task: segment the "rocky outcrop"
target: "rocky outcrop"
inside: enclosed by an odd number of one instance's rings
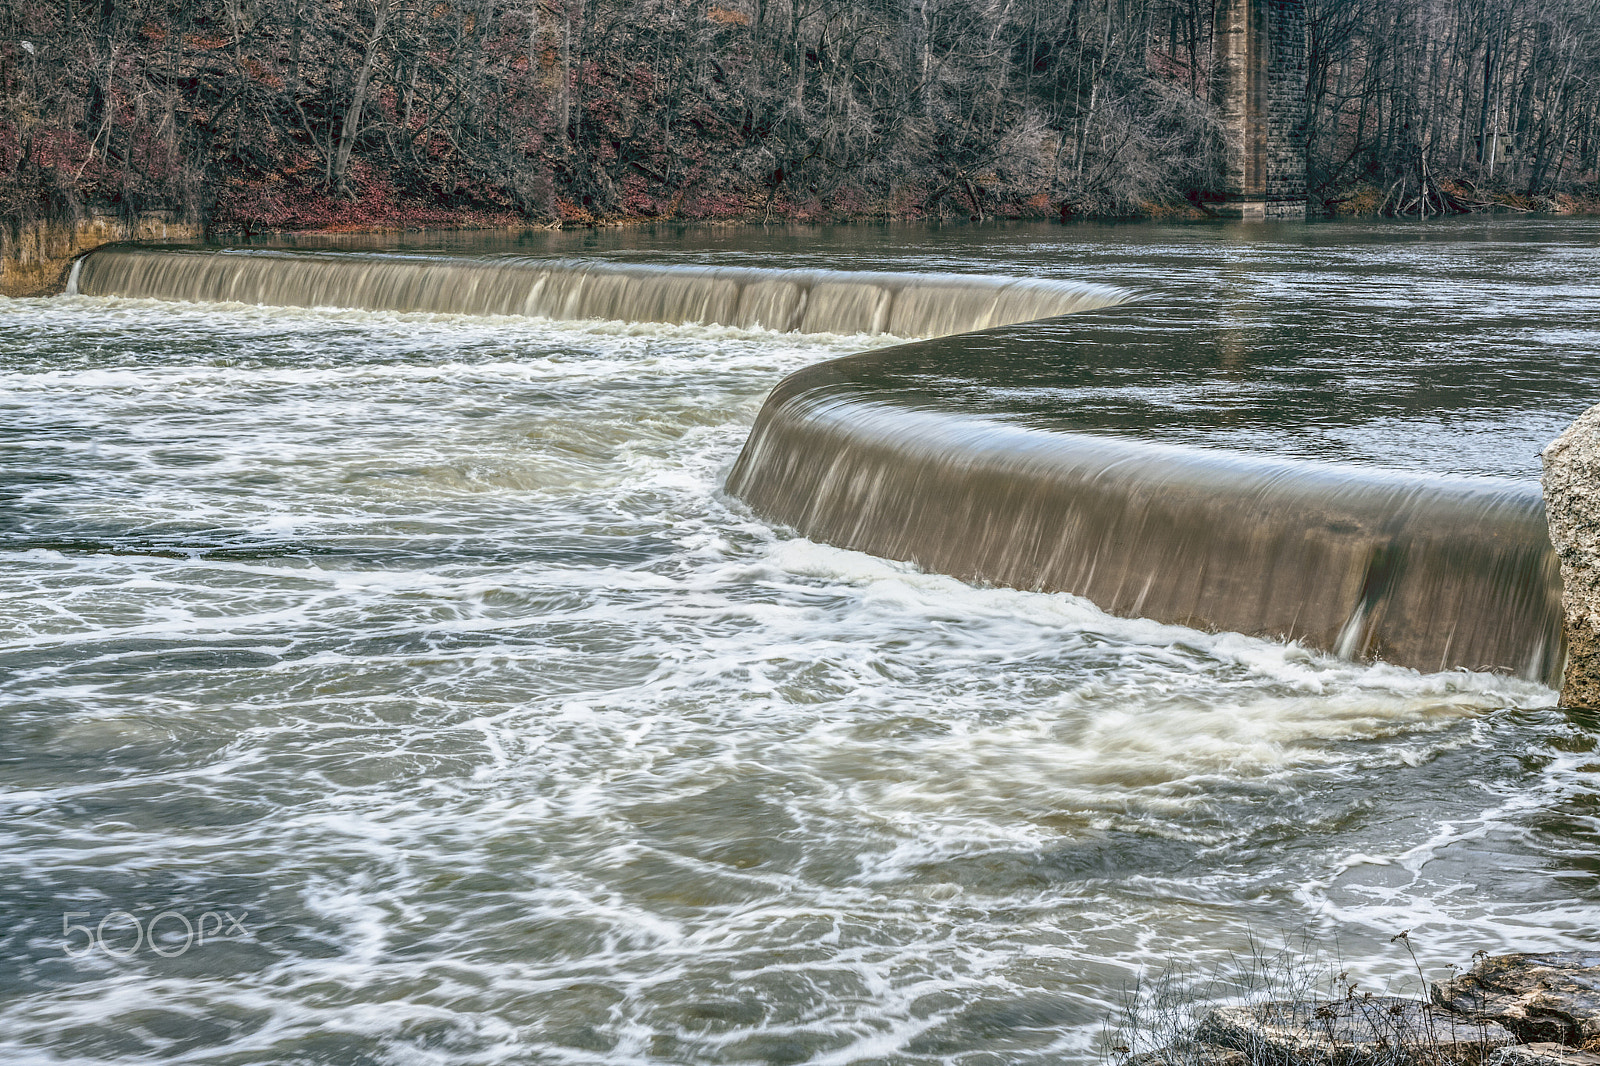
[[[131,218],[119,215],[94,215],[73,221],[0,222],[0,296],[16,297],[50,295],[62,292],[70,264],[78,255],[108,243],[120,241],[190,241],[202,238],[204,230],[199,224],[177,221],[170,212],[151,212]]]
[[[1169,1046],[1125,1059],[1121,1066],[1600,1066],[1600,951],[1486,956],[1470,971],[1430,989],[1431,1001],[1375,995],[1331,1001],[1275,1001],[1214,1009],[1190,1032]]]
[[[1600,708],[1600,406],[1589,409],[1543,451],[1543,489],[1551,539],[1560,563],[1568,656],[1562,687],[1561,703],[1565,706]]]
[[[1483,958],[1470,972],[1435,986],[1431,994],[1436,1005],[1462,1015],[1507,1027],[1524,1043],[1553,1043],[1600,1052],[1600,952],[1557,952],[1537,954],[1510,954]]]
[[[1491,1057],[1487,1066],[1600,1066],[1600,1054],[1584,1051],[1557,1043],[1541,1042],[1511,1046],[1500,1050]]]
[[[1450,1063],[1473,1064],[1484,1062],[1492,1051],[1516,1043],[1516,1037],[1501,1025],[1458,1017],[1420,1000],[1381,996],[1334,1001],[1275,1002],[1217,1009],[1208,1014],[1195,1033],[1196,1041],[1241,1051],[1255,1064],[1309,1066],[1396,1066]]]

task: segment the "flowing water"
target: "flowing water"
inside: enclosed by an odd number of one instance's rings
[[[74,297],[0,302],[0,1006],[0,1061],[28,1063],[1096,1062],[1104,1019],[1138,975],[1179,959],[1199,971],[1258,940],[1320,934],[1364,987],[1404,986],[1412,970],[1401,929],[1430,977],[1475,952],[1591,945],[1600,915],[1600,723],[1514,676],[1359,665],[1290,645],[1113,617],[1072,596],[985,588],[806,540],[760,521],[721,488],[765,394],[785,373],[896,338],[742,328]],[[1537,448],[1600,394],[1600,226],[1563,220],[1454,225],[661,231],[461,240],[444,249],[636,263],[986,274],[1114,285],[1166,310],[1125,337],[1166,351],[1197,327],[1225,332],[1217,364],[1108,371],[1091,388],[961,385],[1007,417],[1297,458],[1524,481],[1537,477]],[[134,932],[161,914],[153,944]]]

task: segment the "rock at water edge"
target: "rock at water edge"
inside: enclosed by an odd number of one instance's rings
[[[1453,1063],[1480,1064],[1491,1051],[1517,1042],[1512,1033],[1498,1024],[1457,1017],[1419,1000],[1384,996],[1336,1001],[1276,1002],[1215,1009],[1207,1015],[1195,1033],[1195,1040],[1241,1050],[1255,1063],[1325,1064],[1329,1066],[1350,1066]]]
[[[1513,1031],[1524,1043],[1553,1042],[1600,1052],[1600,952],[1556,952],[1532,954],[1511,954],[1486,957],[1469,972],[1433,987],[1433,1002],[1453,1012],[1498,1023]]]
[[[1498,1050],[1489,1061],[1487,1066],[1600,1066],[1600,1054],[1584,1051],[1557,1043],[1542,1042],[1509,1047]]]
[[[1560,563],[1568,656],[1561,696],[1563,706],[1600,708],[1600,406],[1590,408],[1542,451],[1542,484],[1551,539]]]

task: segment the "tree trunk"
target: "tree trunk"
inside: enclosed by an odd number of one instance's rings
[[[357,138],[372,74],[380,53],[380,46],[386,31],[389,12],[389,0],[375,0],[373,27],[365,46],[362,66],[357,77],[349,107],[346,111],[333,164],[331,178],[335,191],[342,196],[348,196],[347,176],[349,163]]]

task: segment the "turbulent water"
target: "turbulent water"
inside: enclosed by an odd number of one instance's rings
[[[1413,980],[1402,929],[1429,976],[1486,951],[1590,944],[1600,915],[1599,721],[1555,708],[1551,690],[1507,677],[1358,666],[1287,645],[1111,617],[1072,597],[980,588],[800,539],[756,520],[720,489],[763,396],[784,373],[894,338],[74,297],[0,305],[0,1060],[23,1063],[1091,1063],[1101,1055],[1103,1021],[1136,977],[1178,959],[1202,971],[1252,943],[1311,930],[1372,990]],[[1098,281],[1170,300],[1176,322],[1227,319],[1241,335],[1234,364],[1200,382],[1101,393],[1108,422],[1140,406],[1155,437],[1448,473],[1535,477],[1536,447],[1600,393],[1597,226],[1538,222],[1428,228],[975,229],[552,237],[517,251],[641,261],[972,272]],[[134,932],[160,914],[153,945]]]

